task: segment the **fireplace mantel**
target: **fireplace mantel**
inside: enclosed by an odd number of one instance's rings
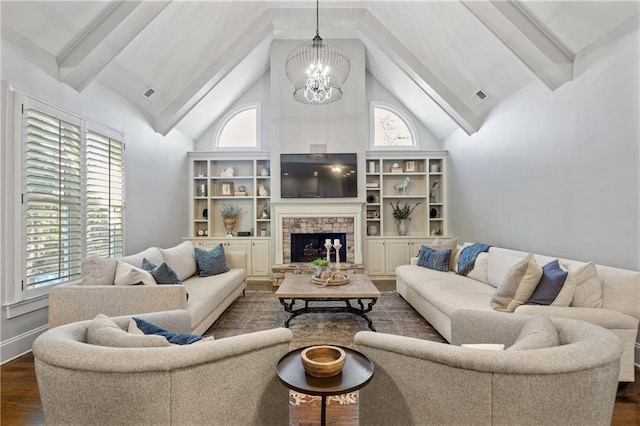
[[[283,218],[324,218],[328,217],[345,218],[352,218],[354,223],[354,262],[360,264],[363,259],[363,202],[324,202],[310,203],[308,202],[300,203],[288,201],[283,203],[277,202],[272,202],[272,219],[275,223],[275,260],[276,264],[283,264],[283,258],[284,243],[283,236]]]

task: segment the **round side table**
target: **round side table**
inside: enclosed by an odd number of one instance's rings
[[[346,353],[346,360],[341,373],[333,377],[325,378],[317,378],[307,375],[303,367],[300,354],[305,348],[296,349],[283,356],[277,364],[277,375],[281,382],[289,389],[308,395],[321,396],[321,426],[326,425],[326,397],[353,392],[364,387],[371,380],[374,370],[373,364],[364,354],[349,348],[341,347]]]

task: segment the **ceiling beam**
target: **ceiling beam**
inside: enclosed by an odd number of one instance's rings
[[[116,56],[127,45],[168,5],[171,1],[155,1],[151,2],[135,1],[120,1],[112,3],[89,25],[63,49],[58,58],[59,79],[79,91],[83,90]]]
[[[422,90],[435,102],[468,134],[472,134],[478,131],[482,123],[481,118],[474,112],[454,93],[449,89],[445,83],[441,80],[412,53],[389,32],[372,14],[367,11],[363,15],[363,19],[361,27],[363,44],[372,43],[386,55]]]
[[[484,1],[462,0],[463,4],[492,32],[529,68],[552,90],[571,80],[573,72],[573,58],[564,51],[546,34],[542,31],[511,1]]]
[[[230,44],[228,48],[217,57],[212,59],[205,69],[188,84],[176,98],[172,100],[162,112],[156,116],[154,129],[164,136],[199,102],[231,71],[258,46],[267,41],[269,45],[273,38],[273,26],[271,13],[267,10],[259,16]]]

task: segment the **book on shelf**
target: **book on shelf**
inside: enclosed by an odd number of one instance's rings
[[[404,172],[403,168],[399,167],[397,168],[393,168],[393,166],[390,170],[391,173],[402,173]]]

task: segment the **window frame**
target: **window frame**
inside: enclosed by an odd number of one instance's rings
[[[41,100],[29,94],[18,91],[12,87],[6,89],[7,97],[5,105],[12,110],[13,117],[6,123],[12,123],[12,129],[8,129],[6,135],[8,140],[14,139],[4,158],[10,158],[14,161],[12,190],[17,202],[12,206],[11,217],[3,225],[7,234],[12,232],[13,252],[10,256],[4,255],[8,264],[13,264],[12,270],[2,277],[10,278],[5,282],[10,283],[5,288],[5,305],[8,319],[48,306],[48,290],[63,283],[51,284],[36,288],[26,286],[27,259],[26,254],[26,212],[27,186],[26,171],[27,151],[26,136],[26,112],[30,108],[78,125],[80,129],[81,162],[80,166],[81,186],[80,217],[81,234],[81,261],[86,257],[86,247],[87,205],[86,201],[87,153],[87,131],[91,131],[112,139],[116,139],[122,143],[122,174],[123,186],[122,201],[123,205],[122,236],[122,250],[124,254],[126,230],[124,220],[126,210],[125,175],[125,137],[122,133]],[[72,283],[80,281],[75,279],[63,282]]]
[[[252,103],[245,104],[231,110],[226,114],[224,116],[216,130],[212,145],[213,150],[234,152],[242,151],[246,152],[251,151],[262,151],[262,136],[261,102],[254,102]],[[256,114],[256,124],[255,128],[256,134],[256,142],[255,146],[220,146],[220,138],[224,130],[231,120],[232,120],[238,115],[244,112],[255,108]]]
[[[369,136],[369,150],[374,151],[404,151],[419,150],[419,142],[416,130],[412,122],[406,114],[393,105],[384,102],[375,101],[370,102],[369,115],[369,127],[370,131]],[[399,145],[381,146],[375,145],[375,133],[376,129],[375,112],[376,109],[382,109],[392,113],[399,117],[407,127],[411,136],[412,145]]]

